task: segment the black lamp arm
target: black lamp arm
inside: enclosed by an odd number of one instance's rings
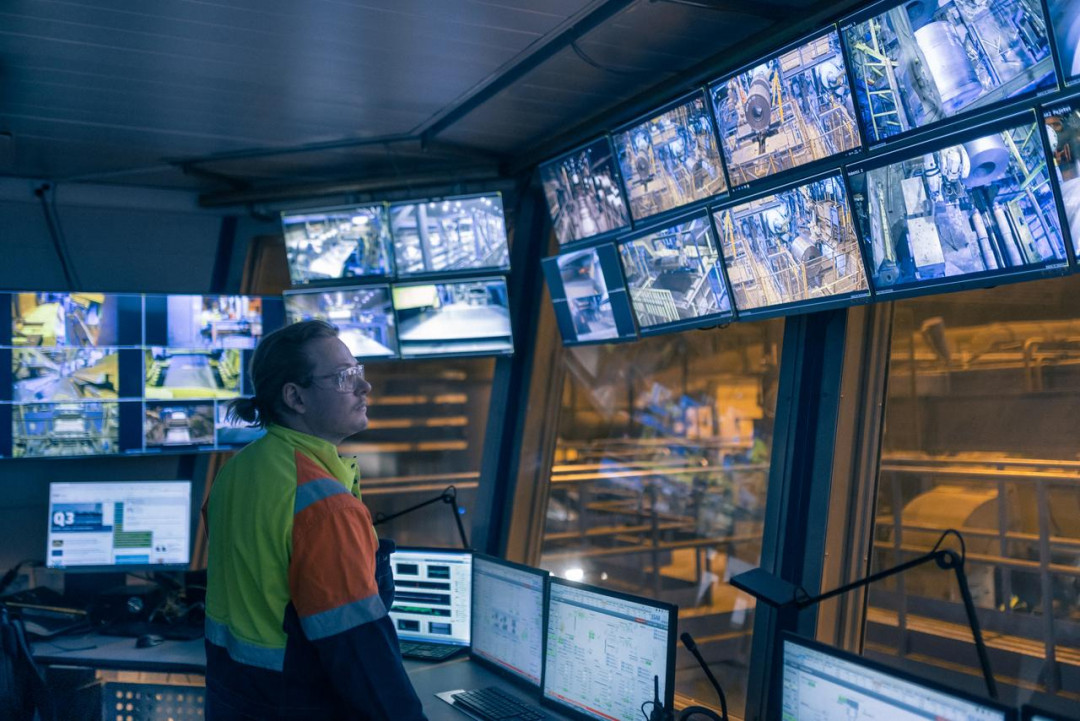
[[[470,549],[465,529],[460,517],[461,513],[460,506],[457,501],[457,492],[455,486],[451,485],[446,487],[439,495],[392,514],[387,515],[380,512],[376,513],[373,519],[373,525],[377,526],[381,524],[398,518],[435,503],[442,502],[451,506],[458,532],[464,549]]]

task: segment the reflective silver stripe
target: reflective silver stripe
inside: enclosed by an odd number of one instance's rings
[[[326,478],[311,481],[297,487],[294,505],[294,515],[300,512],[310,505],[318,501],[335,495],[349,493],[343,484],[338,481]]]
[[[207,617],[205,621],[205,636],[208,641],[225,649],[233,660],[243,664],[275,671],[283,672],[285,649],[266,648],[240,639],[233,635],[227,626]]]
[[[346,631],[357,626],[377,620],[387,615],[386,609],[379,595],[375,594],[366,598],[300,619],[303,630],[310,640],[317,640]]]

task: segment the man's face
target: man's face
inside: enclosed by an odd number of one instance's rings
[[[308,432],[336,444],[367,427],[367,397],[372,385],[357,377],[355,390],[339,390],[338,385],[338,374],[358,365],[356,361],[344,343],[335,337],[321,337],[308,342],[305,349],[313,365],[313,381],[307,388],[298,388],[301,404],[297,410],[302,416]]]

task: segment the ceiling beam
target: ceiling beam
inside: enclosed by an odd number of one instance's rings
[[[770,2],[763,2],[759,0],[648,0],[652,3],[668,3],[709,10],[756,17],[776,22],[792,18],[801,9]]]

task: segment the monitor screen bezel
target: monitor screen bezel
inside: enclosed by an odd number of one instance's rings
[[[476,553],[471,549],[464,549],[422,546],[396,546],[394,552],[390,554],[391,574],[393,574],[393,554],[404,552],[416,553],[454,554],[468,557],[470,566],[468,578],[469,582],[469,607],[470,621],[468,629],[469,633],[469,640],[463,644],[454,641],[446,640],[441,643],[462,648],[471,648],[472,614],[472,562]],[[407,633],[403,634],[395,628],[395,632],[400,637],[406,640],[421,642],[439,643],[441,641],[429,637],[419,638]],[[387,615],[389,619],[391,608],[386,608]],[[395,577],[395,592],[397,579]]]
[[[574,707],[548,697],[545,693],[547,685],[547,628],[550,624],[550,607],[554,586],[559,585],[575,589],[582,590],[616,599],[651,606],[668,614],[669,637],[665,673],[667,677],[662,703],[665,709],[673,709],[675,688],[675,663],[678,634],[678,605],[561,578],[553,574],[549,576],[545,613],[546,617],[543,660],[540,691],[540,705],[558,710],[562,714],[580,721],[597,721],[594,717],[581,712]]]
[[[515,354],[515,337],[513,325],[513,310],[510,298],[510,285],[508,276],[489,274],[473,277],[457,277],[433,279],[422,281],[412,279],[408,282],[391,283],[390,288],[392,309],[394,313],[399,355],[400,360],[422,360],[444,358],[491,357],[495,358],[509,357]],[[446,285],[478,282],[501,282],[507,291],[507,306],[510,348],[502,351],[481,351],[447,352],[424,354],[406,354],[402,347],[400,314],[393,297],[394,289],[430,285]]]
[[[356,284],[317,287],[307,286],[296,289],[287,289],[282,292],[285,326],[298,321],[289,321],[289,299],[294,297],[336,292],[347,292],[355,290],[380,288],[385,290],[390,307],[389,312],[394,325],[394,343],[393,354],[389,355],[363,356],[353,356],[358,360],[373,361],[396,360],[401,358],[400,345],[398,338],[398,322],[396,310],[393,306],[391,283],[382,283]],[[320,318],[332,325],[340,331],[338,325],[328,318]]]

